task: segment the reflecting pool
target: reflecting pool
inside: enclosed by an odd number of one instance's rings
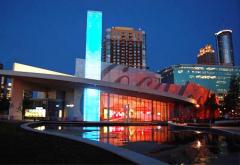
[[[69,126],[60,126],[54,125],[48,126],[46,125],[35,128],[36,129],[44,131],[44,130],[60,132],[64,134],[70,134],[76,136],[114,145],[120,147],[128,149],[166,162],[170,164],[235,164],[239,164],[240,148],[240,139],[236,137],[215,134],[207,132],[186,130],[175,130],[167,126],[111,126],[91,127]]]

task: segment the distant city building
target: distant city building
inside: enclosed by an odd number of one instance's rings
[[[209,89],[215,93],[216,93],[220,100],[223,100],[223,96],[228,92],[231,78],[234,75],[239,76],[240,74],[240,67],[215,65],[205,65],[187,64],[184,64],[180,65],[173,65],[161,71],[160,73],[162,77],[162,82],[165,83],[172,83],[182,85],[189,81],[193,82]]]
[[[7,92],[8,94],[7,89],[7,78],[4,76],[0,76],[0,99],[1,99],[5,97],[6,99],[7,96]],[[4,67],[3,64],[0,64],[0,69],[1,71]]]
[[[209,44],[206,45],[206,46],[200,49],[198,54],[197,57],[197,64],[212,65],[216,64],[215,63],[215,53],[213,47]]]
[[[215,32],[216,37],[217,47],[218,57],[218,61],[220,65],[227,65],[234,66],[234,57],[233,50],[232,35],[232,31],[230,30],[223,30],[216,33]]]
[[[132,28],[124,27],[113,27],[108,29],[107,28],[103,44],[103,62],[105,62],[119,64],[125,65],[131,67],[143,69],[147,68],[146,67],[146,39],[145,32],[141,30],[136,30]]]

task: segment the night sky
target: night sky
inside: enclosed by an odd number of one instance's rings
[[[233,32],[233,40],[235,63],[239,66],[240,42],[240,0],[137,0],[45,0],[0,0],[0,62],[6,66],[6,69],[11,69],[13,62],[17,62],[62,72],[73,74],[75,65],[75,58],[85,58],[85,45],[86,23],[87,10],[95,10],[103,12],[103,35],[106,28],[114,26],[127,26],[136,28],[140,28],[146,31],[147,39],[147,65],[154,71],[158,70],[173,64],[187,64],[196,63],[196,57],[199,49],[208,43],[212,44],[215,48],[216,46],[214,33],[224,29],[231,29]]]

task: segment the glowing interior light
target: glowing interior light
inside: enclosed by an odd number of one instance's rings
[[[148,115],[150,115],[152,113],[148,111],[147,114]]]
[[[202,132],[198,131],[195,131],[195,133],[200,134]]]
[[[199,148],[203,145],[201,143],[198,139],[196,147]]]
[[[102,14],[101,12],[93,11],[88,11],[87,16],[87,22],[86,43],[86,53],[85,74],[85,78],[100,80],[101,78],[101,47],[102,41],[101,43],[102,37]],[[84,121],[100,121],[100,91],[95,89],[84,89],[84,98],[83,117]]]
[[[85,89],[84,92],[84,111],[83,115],[84,117],[84,121],[100,121],[100,92],[99,90],[91,89]]]
[[[62,110],[59,110],[59,115],[58,113],[59,118],[62,118]]]

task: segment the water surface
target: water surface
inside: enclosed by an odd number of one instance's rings
[[[56,131],[65,134],[70,134],[76,136],[114,145],[138,152],[166,162],[172,164],[230,164],[239,164],[240,152],[240,142],[239,138],[215,134],[207,132],[183,130],[175,130],[167,126],[103,126],[99,127],[61,126],[53,125],[55,126],[45,126],[37,127],[36,129],[52,131]]]

